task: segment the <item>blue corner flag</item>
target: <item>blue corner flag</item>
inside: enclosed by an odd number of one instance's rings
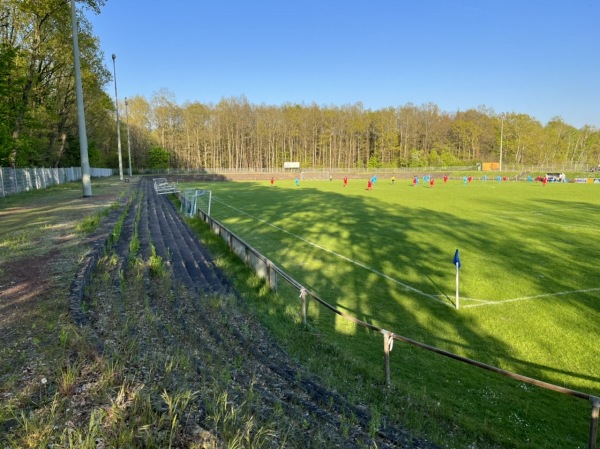
[[[453,264],[457,266],[459,268],[461,268],[461,264],[459,255],[459,251],[457,248],[453,259]]]

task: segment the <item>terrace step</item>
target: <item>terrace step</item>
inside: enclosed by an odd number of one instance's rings
[[[238,302],[244,300],[238,295],[226,295],[234,289],[167,197],[158,193],[149,179],[142,179],[124,220],[120,237],[114,249],[120,261],[119,272],[128,273],[127,259],[135,256],[130,251],[130,244],[137,230],[140,247],[135,257],[141,257],[147,267],[154,250],[163,260],[172,277],[171,297],[167,298],[156,286],[148,271],[144,275],[145,293],[132,291],[125,302],[121,296],[121,291],[108,293],[89,312],[91,326],[107,341],[116,341],[129,335],[137,342],[141,360],[159,360],[169,354],[184,353],[194,360],[197,377],[193,391],[206,386],[206,380],[227,373],[228,382],[220,386],[227,389],[230,401],[241,408],[245,396],[251,391],[253,399],[253,414],[268,423],[277,424],[277,420],[283,421],[281,432],[273,436],[275,446],[285,445],[288,430],[296,426],[296,444],[305,443],[307,438],[320,442],[326,447],[359,448],[363,447],[435,449],[429,442],[413,439],[404,429],[384,425],[374,434],[370,431],[371,417],[368,410],[353,405],[341,395],[322,386],[320,382],[295,363],[284,350],[272,340],[264,328],[251,317],[246,315]],[[135,377],[146,384],[161,376],[161,364],[153,364],[153,378],[145,378],[146,371],[134,371]],[[174,382],[193,381],[173,371]],[[193,417],[203,427],[204,411]],[[114,315],[115,305],[120,313]],[[139,316],[152,318],[149,322]],[[199,402],[200,410],[206,405]]]

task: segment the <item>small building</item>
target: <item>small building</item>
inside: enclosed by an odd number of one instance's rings
[[[566,178],[564,173],[546,173],[546,178],[548,182],[566,182]]]

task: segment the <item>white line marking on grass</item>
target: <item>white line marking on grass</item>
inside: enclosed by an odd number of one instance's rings
[[[323,247],[304,238],[288,231],[278,226],[250,214],[215,198],[212,199],[238,212],[296,238],[312,246],[378,275],[417,294],[434,300],[450,307],[454,307],[454,305],[440,298],[449,298],[445,295],[434,295],[426,293],[416,288],[395,279],[386,274],[336,252]],[[496,301],[463,297],[460,300],[477,302],[477,304],[471,304],[463,305],[462,308],[469,308],[493,305],[501,305],[506,303],[536,299],[580,293],[584,293],[600,291],[600,287],[591,289],[577,290],[535,295]]]
[[[468,308],[484,306],[491,305],[502,305],[506,303],[543,298],[567,295],[581,293],[587,293],[591,292],[600,291],[600,288],[593,288],[589,289],[577,290],[535,295],[509,299],[503,300],[495,301],[473,300],[476,301],[483,301],[477,304],[464,305],[463,308]],[[469,300],[469,298],[460,298],[462,299]]]
[[[495,301],[487,300],[478,299],[466,297],[460,297],[460,299],[465,300],[477,302],[486,303],[492,303]]]
[[[405,284],[393,278],[386,274],[336,252],[323,247],[304,238],[288,231],[282,228],[234,207],[217,199],[213,198],[213,201],[216,201],[238,212],[248,216],[253,219],[263,223],[278,230],[296,238],[314,247],[331,254],[353,264],[378,275],[413,292],[431,299],[446,305],[454,307],[454,305],[442,300],[435,295],[429,294],[422,291],[407,284]]]
[[[520,212],[513,214],[504,212],[496,214],[489,213],[481,214],[497,220],[505,222],[506,221],[517,221],[525,223],[532,223],[538,225],[540,221],[529,218],[523,216],[519,216]],[[562,223],[554,221],[545,224],[566,229],[573,229],[596,232],[600,232],[600,228],[598,228],[596,224],[592,222],[580,222],[576,224],[570,222]],[[548,215],[544,212],[537,213],[530,213],[531,216],[535,216]],[[586,223],[591,225],[586,227]]]

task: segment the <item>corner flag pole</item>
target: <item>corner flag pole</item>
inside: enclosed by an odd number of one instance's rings
[[[461,266],[461,264],[459,255],[459,251],[457,248],[453,259],[453,263],[456,267],[456,299],[455,304],[457,311],[459,308],[459,273]]]

